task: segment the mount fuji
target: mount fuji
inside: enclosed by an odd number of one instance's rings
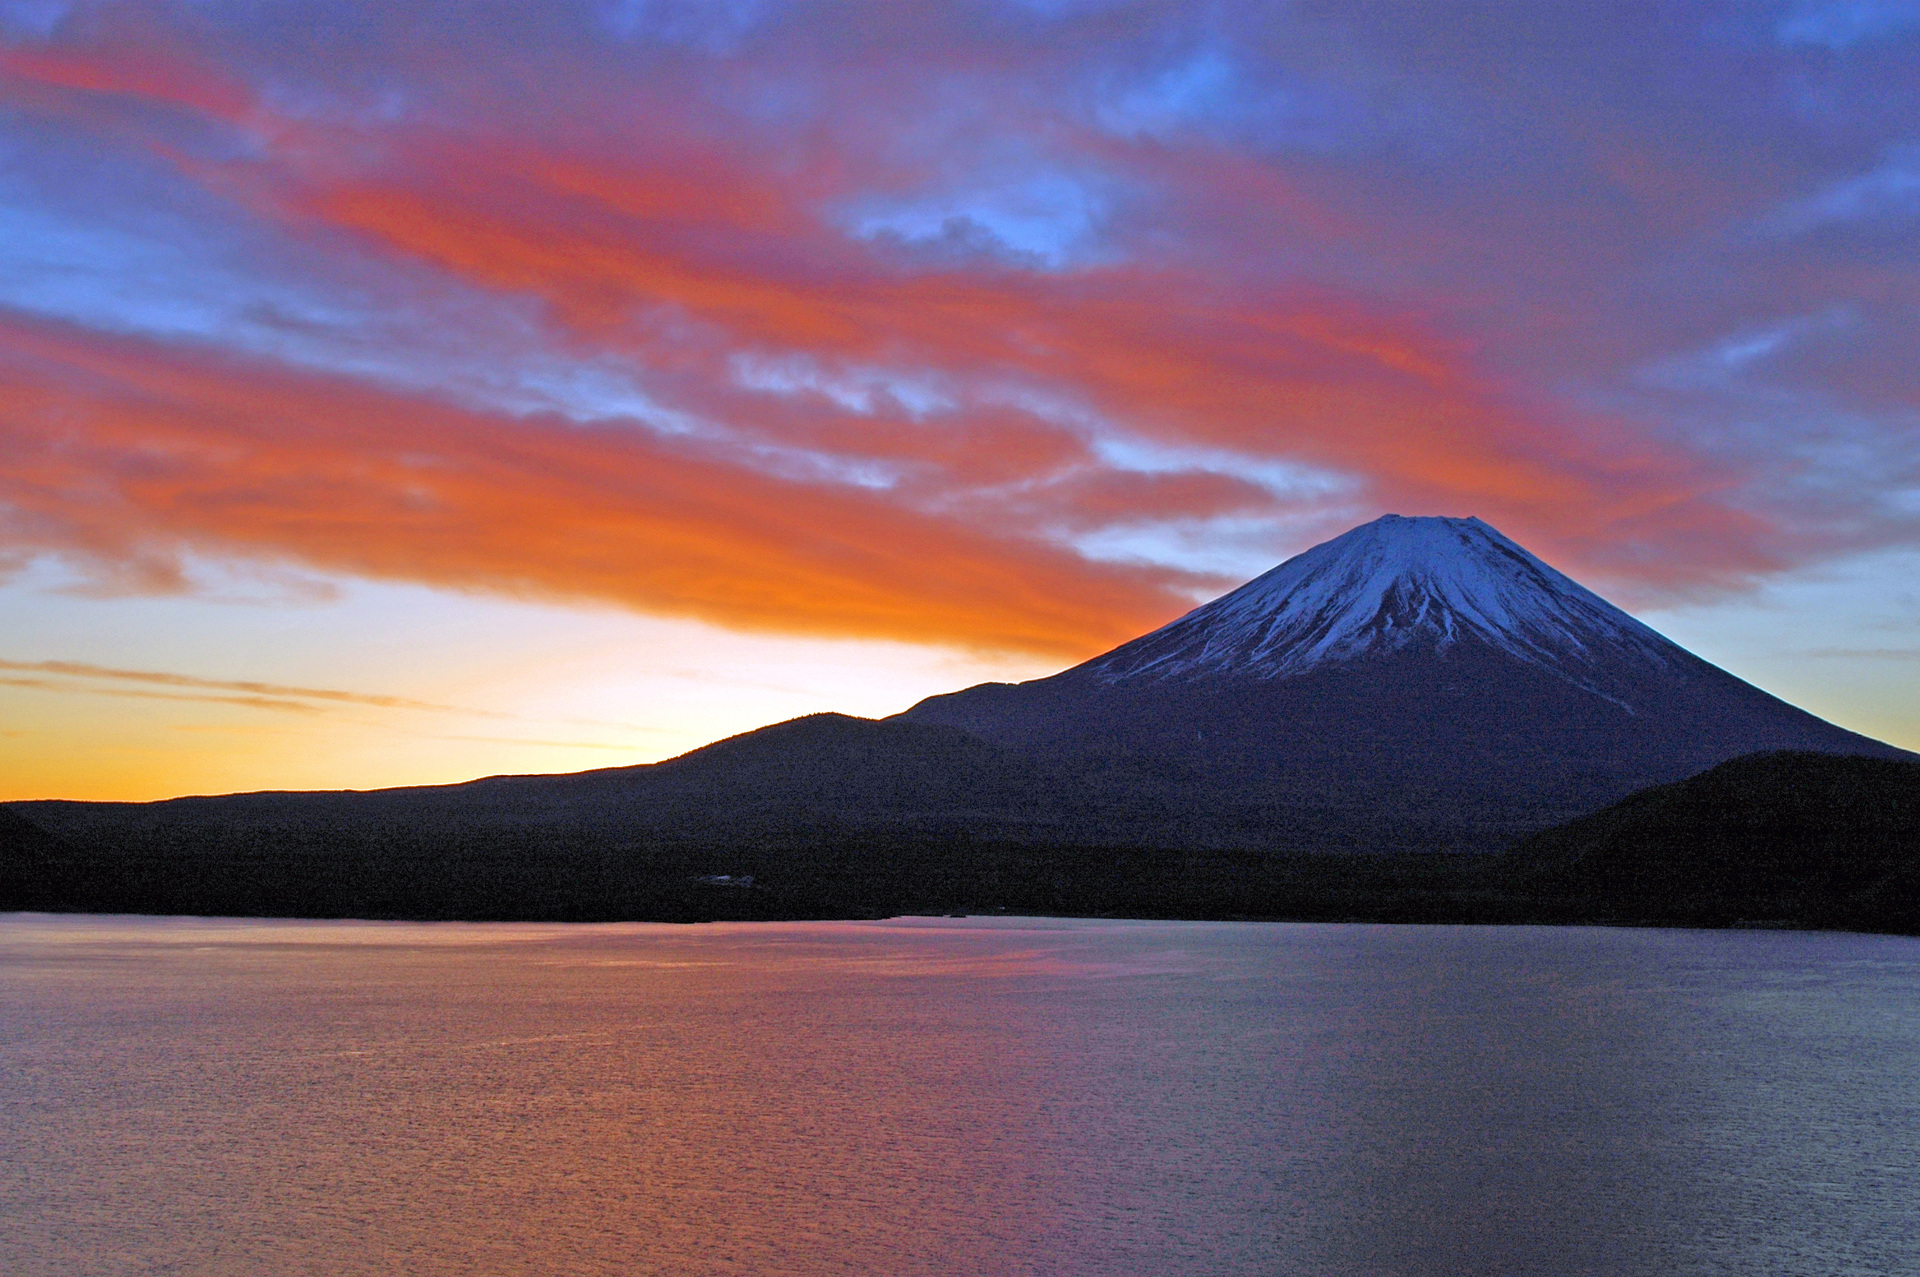
[[[822,713],[767,726],[656,764],[379,791],[235,794],[142,804],[35,802],[0,807],[0,909],[298,916],[616,920],[879,916],[982,906],[1028,913],[1486,921],[1796,917],[1813,923],[1913,927],[1904,876],[1853,894],[1793,877],[1800,862],[1876,874],[1907,853],[1898,813],[1920,770],[1831,756],[1912,757],[1804,713],[1685,651],[1477,520],[1388,516],[1311,549],[1173,623],[1053,677],[934,696],[887,720]],[[1743,887],[1748,862],[1778,866],[1759,896]],[[1788,751],[1718,769],[1699,784],[1669,785],[1759,751]],[[1667,884],[1659,901],[1630,889],[1639,880]]]
[[[1553,568],[1479,519],[1387,516],[1299,554],[1236,590],[1141,638],[1057,675],[1021,684],[987,684],[922,701],[898,717],[907,722],[951,726],[1035,758],[1091,763],[1140,796],[1131,818],[1153,825],[1152,806],[1166,811],[1155,838],[1327,847],[1478,850],[1605,805],[1645,786],[1681,779],[1738,755],[1780,749],[1899,757],[1902,752],[1801,711],[1690,653]]]

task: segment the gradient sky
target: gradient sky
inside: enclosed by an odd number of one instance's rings
[[[0,2],[0,797],[148,797],[243,788],[384,785],[644,761],[815,708],[878,714],[979,679],[1037,676],[1127,639],[1320,540],[1381,513],[1477,515],[1706,657],[1843,725],[1920,748],[1920,2],[1402,4],[616,0],[594,3]]]

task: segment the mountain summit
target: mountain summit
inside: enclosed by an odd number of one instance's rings
[[[987,684],[921,702],[899,717],[911,722],[949,725],[1039,758],[1094,760],[1115,778],[1132,777],[1144,809],[1160,801],[1185,836],[1203,827],[1230,841],[1259,828],[1306,845],[1382,845],[1462,849],[1482,847],[1756,750],[1794,749],[1889,756],[1900,752],[1794,708],[1692,654],[1554,569],[1478,518],[1412,518],[1388,515],[1299,554],[1238,589],[1139,639],[1055,676],[1017,685]]]
[[[1461,643],[1489,645],[1519,660],[1583,682],[1583,672],[1608,655],[1667,667],[1678,648],[1656,632],[1552,568],[1478,518],[1412,518],[1390,514],[1304,552],[1211,603],[1082,667],[1109,683],[1138,678],[1191,679],[1231,674],[1283,677],[1365,656],[1419,650],[1437,654]]]

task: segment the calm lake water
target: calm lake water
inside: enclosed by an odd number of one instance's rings
[[[671,1273],[676,1274],[1844,1274],[1920,1273],[1920,941],[1807,933],[978,920],[677,927],[235,922],[0,916],[0,1272],[11,1274]]]

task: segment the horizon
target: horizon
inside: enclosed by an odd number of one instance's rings
[[[1919,11],[1813,0],[1616,14],[1516,4],[1353,15],[1163,3],[686,6],[583,3],[478,10],[426,0],[302,9],[45,0],[0,11],[0,799],[144,799],[268,789],[381,788],[650,762],[806,712],[886,716],[940,691],[1043,676],[1104,652],[1389,509],[1474,516],[1688,650],[1824,720],[1920,750],[1920,380],[1906,355],[1919,309]]]

